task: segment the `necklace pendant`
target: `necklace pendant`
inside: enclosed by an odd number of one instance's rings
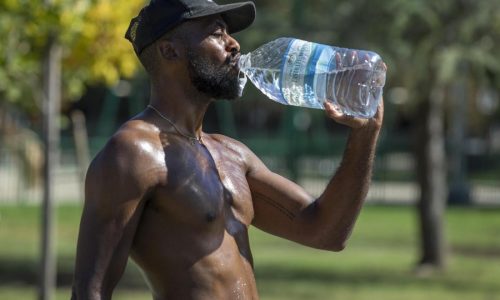
[[[192,145],[195,146],[196,142],[196,139],[191,138],[190,140]]]

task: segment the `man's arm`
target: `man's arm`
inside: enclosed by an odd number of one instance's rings
[[[332,105],[325,105],[325,110],[329,117],[342,124],[351,127],[351,131],[341,164],[323,193],[318,199],[314,199],[310,196],[300,187],[294,183],[268,170],[256,156],[251,154],[249,171],[247,177],[252,194],[255,214],[253,224],[257,227],[272,234],[292,240],[308,246],[335,251],[342,250],[351,232],[368,192],[372,171],[376,145],[383,118],[383,104],[382,102],[375,117],[369,120],[345,116],[335,110]]]
[[[72,299],[99,300],[110,299],[113,290],[124,271],[133,239],[141,214],[148,191],[154,184],[154,178],[146,173],[143,166],[148,164],[147,158],[133,142],[134,137],[124,133],[113,137],[102,152],[96,157],[89,169],[86,179],[85,203],[81,220],[78,242]]]

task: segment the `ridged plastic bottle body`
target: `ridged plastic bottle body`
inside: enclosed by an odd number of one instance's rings
[[[322,109],[325,101],[333,102],[345,114],[357,117],[370,118],[375,114],[382,95],[386,72],[385,66],[379,55],[373,52],[333,47],[290,38],[280,38],[258,48],[254,51],[241,57],[239,66],[242,71],[252,82],[255,86],[271,99],[286,105],[290,105]]]

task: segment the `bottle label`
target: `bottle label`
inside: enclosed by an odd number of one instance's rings
[[[280,84],[283,97],[289,105],[317,108],[322,108],[326,97],[326,82],[328,71],[335,68],[336,64],[334,57],[334,50],[329,46],[309,42],[301,40],[295,39],[290,44],[283,61]]]

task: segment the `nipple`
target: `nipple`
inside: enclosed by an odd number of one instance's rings
[[[205,218],[207,222],[208,223],[212,223],[216,218],[216,217],[215,213],[207,213],[205,217]]]

